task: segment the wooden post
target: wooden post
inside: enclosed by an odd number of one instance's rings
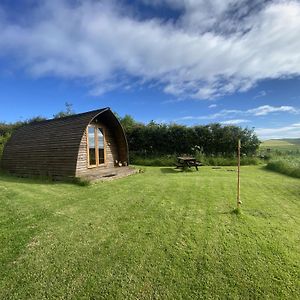
[[[237,208],[239,208],[242,202],[241,203],[240,196],[240,156],[241,142],[239,138],[238,143],[238,152],[237,150],[238,158],[237,156],[238,162],[238,168],[237,172],[238,170],[237,186]]]

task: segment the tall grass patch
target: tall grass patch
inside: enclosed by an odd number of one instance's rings
[[[176,155],[165,155],[149,156],[135,155],[131,155],[130,160],[130,162],[131,164],[148,166],[174,166],[177,161],[177,159]]]
[[[150,155],[146,156],[140,155],[132,155],[131,153],[130,162],[131,164],[149,166],[175,166],[177,159],[178,155],[175,154],[171,155]],[[215,156],[211,156],[200,153],[195,155],[196,159],[204,165],[209,166],[237,166],[237,157]],[[257,165],[261,163],[261,161],[259,158],[250,156],[245,156],[241,158],[241,165]]]
[[[197,160],[201,162],[203,165],[210,166],[236,166],[237,164],[237,157],[233,156],[211,156],[198,153],[196,156]],[[241,159],[241,165],[257,165],[261,163],[260,159],[254,156],[242,156]]]
[[[268,163],[266,167],[267,169],[296,178],[300,178],[300,157],[292,156],[285,156],[287,157],[282,157],[271,159]]]

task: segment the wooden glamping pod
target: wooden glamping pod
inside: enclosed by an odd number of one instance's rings
[[[106,108],[79,114],[57,119],[48,120],[24,126],[15,131],[15,132],[7,143],[4,150],[1,163],[3,169],[11,173],[21,176],[47,176],[57,179],[80,177],[95,179],[103,177],[124,176],[133,173],[132,169],[128,167],[128,145],[124,131],[118,120],[109,108]]]

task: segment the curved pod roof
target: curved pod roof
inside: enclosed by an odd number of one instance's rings
[[[4,148],[2,159],[2,167],[10,173],[64,177],[74,177],[76,173],[76,166],[79,148],[84,133],[86,128],[94,119],[99,118],[111,128],[116,136],[121,147],[126,150],[121,159],[128,161],[128,146],[124,131],[118,120],[109,108],[105,108],[88,112],[57,119],[48,120],[24,126],[16,130]]]

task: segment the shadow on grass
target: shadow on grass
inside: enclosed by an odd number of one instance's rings
[[[223,215],[242,215],[243,211],[242,213],[242,208],[240,207],[238,208],[233,208],[226,210],[218,212],[216,213]]]
[[[233,215],[241,215],[242,213],[242,212],[241,208],[234,208],[230,213]]]
[[[229,217],[233,220],[235,219],[240,220],[244,219],[245,215],[243,210],[240,208],[234,208],[225,212],[220,213],[220,214],[225,215]]]
[[[166,174],[170,174],[181,173],[179,174],[186,173],[191,173],[197,171],[190,168],[182,169],[177,169],[174,167],[161,167],[160,169],[161,173]]]
[[[166,174],[182,173],[182,170],[176,169],[173,167],[164,167],[160,168],[161,173]]]
[[[5,182],[13,183],[26,184],[50,184],[48,185],[58,184],[62,182],[55,182],[48,179],[35,178],[27,177],[21,177],[9,174],[4,173],[0,173],[0,181]]]
[[[5,182],[15,183],[24,184],[36,184],[53,185],[66,184],[70,184],[80,186],[86,186],[90,184],[84,181],[85,180],[80,180],[76,178],[68,180],[55,180],[45,176],[19,176],[12,174],[10,174],[2,170],[0,170],[0,181]]]

